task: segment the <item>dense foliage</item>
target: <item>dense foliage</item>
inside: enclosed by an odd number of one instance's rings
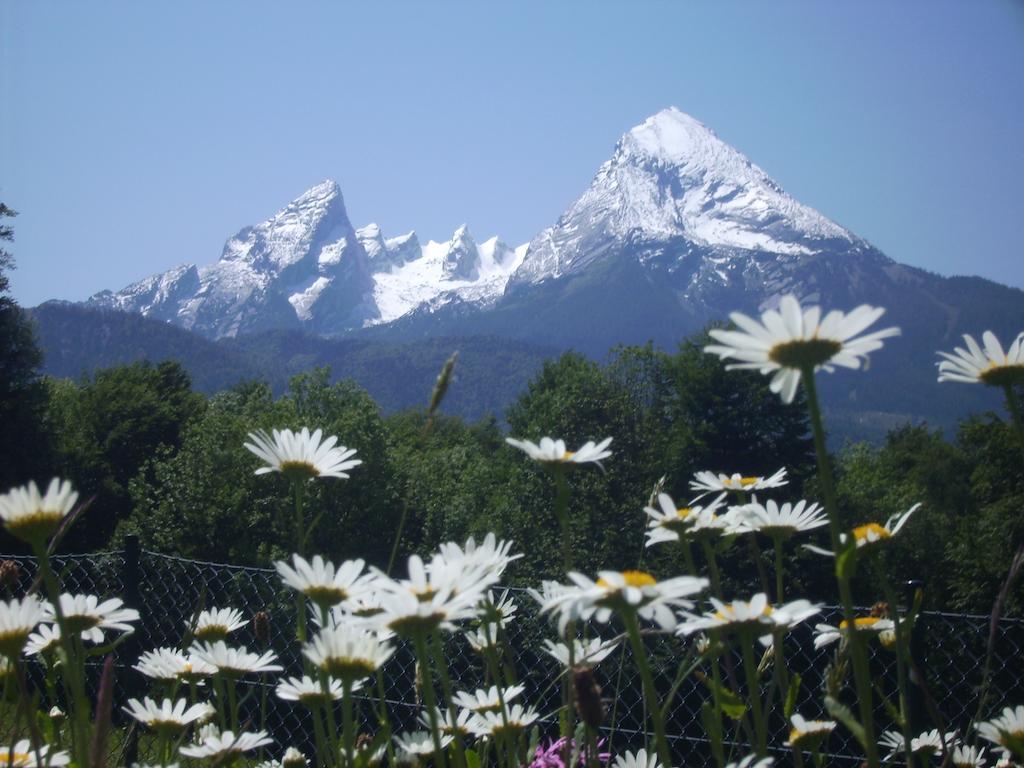
[[[63,548],[82,551],[119,545],[126,533],[139,533],[145,547],[210,560],[264,564],[285,554],[291,521],[285,483],[256,482],[252,458],[242,445],[251,429],[317,424],[355,449],[365,462],[348,482],[318,483],[307,503],[322,516],[313,534],[317,550],[385,565],[402,517],[401,553],[430,551],[438,542],[491,531],[515,540],[527,557],[517,572],[529,581],[558,572],[560,537],[551,509],[552,479],[503,443],[505,434],[537,439],[546,434],[563,437],[570,445],[611,435],[615,454],[604,470],[573,475],[572,541],[576,563],[664,570],[671,567],[660,551],[643,552],[644,509],[657,482],[676,499],[689,499],[688,482],[699,469],[766,475],[785,465],[791,476],[788,498],[817,498],[808,428],[803,404],[783,405],[756,377],[732,374],[700,350],[705,340],[694,337],[671,355],[648,346],[616,349],[603,366],[572,352],[545,364],[507,412],[508,430],[489,417],[470,424],[457,417],[439,417],[426,429],[424,411],[406,411],[387,416],[366,391],[350,380],[332,384],[327,368],[295,376],[279,398],[266,383],[244,383],[208,398],[193,391],[187,373],[176,363],[139,363],[105,369],[78,381],[48,379],[41,409],[27,411],[46,449],[23,455],[8,449],[11,458],[32,458],[26,465],[8,461],[9,484],[56,474],[73,477],[90,505]],[[890,548],[891,572],[897,590],[909,579],[923,582],[927,606],[987,612],[1000,587],[1016,543],[1023,536],[1020,449],[1003,420],[990,413],[966,421],[953,442],[919,425],[893,430],[884,445],[850,444],[836,458],[843,511],[851,524],[889,516],[919,500],[924,503],[913,524]],[[770,567],[767,555],[748,542],[728,549],[722,557],[726,586],[750,589]],[[829,566],[817,555],[801,553],[791,578],[810,596],[824,596],[831,578]],[[882,595],[870,574],[861,574],[858,599],[869,604]],[[1013,611],[1024,607],[1017,593],[1009,599]]]

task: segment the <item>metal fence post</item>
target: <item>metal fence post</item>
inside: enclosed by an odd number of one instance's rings
[[[136,631],[121,644],[118,654],[123,662],[121,666],[127,668],[123,688],[127,697],[138,697],[141,693],[141,681],[131,668],[133,662],[139,655],[140,642],[139,633],[144,625],[145,618],[140,589],[140,543],[137,535],[131,534],[125,537],[124,552],[124,563],[122,572],[123,600],[126,605],[139,611],[140,617]],[[138,726],[133,722],[129,725],[124,750],[124,764],[131,765],[138,763]]]

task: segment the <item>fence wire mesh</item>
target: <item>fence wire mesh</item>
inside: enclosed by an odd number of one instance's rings
[[[260,611],[269,616],[269,638],[260,644],[250,624],[232,636],[237,644],[276,651],[285,676],[302,676],[302,659],[294,636],[295,595],[283,587],[274,570],[197,561],[138,549],[133,543],[124,551],[54,557],[53,562],[64,591],[122,598],[141,613],[134,634],[116,649],[115,720],[123,737],[112,740],[112,765],[147,761],[150,742],[119,709],[129,698],[147,695],[150,682],[132,668],[141,653],[161,647],[181,647],[191,618],[203,608],[238,608],[249,620]],[[929,612],[920,615],[910,643],[915,667],[909,674],[926,685],[910,685],[913,733],[936,726],[964,733],[976,713],[990,630],[988,616]],[[502,653],[525,691],[522,698],[542,711],[548,735],[557,736],[556,710],[561,700],[558,663],[542,650],[543,639],[555,639],[554,629],[523,589],[508,590],[518,606],[517,618],[508,626]],[[619,649],[597,667],[597,675],[606,709],[605,744],[614,752],[641,746],[647,737],[641,680],[629,654]],[[796,710],[808,718],[829,718],[822,708],[824,677],[838,645],[814,649],[814,624],[839,625],[841,610],[826,606],[820,615],[797,627],[785,642],[786,665],[803,679]],[[272,680],[248,680],[241,707],[250,728],[266,728],[275,742],[274,755],[293,745],[309,755],[313,748],[312,728],[306,709],[275,697]],[[666,723],[679,766],[712,764],[700,710],[712,694],[700,677],[691,675],[683,681],[669,708]],[[1024,700],[1024,621],[1004,618],[995,626],[991,663],[991,688],[984,716]],[[415,659],[411,648],[400,645],[383,670],[383,693],[395,731],[415,728],[419,707],[415,682]],[[668,691],[693,644],[670,634],[651,632],[644,638],[659,691]],[[894,727],[892,708],[896,706],[896,664],[893,654],[871,642],[872,673],[884,695],[876,697],[875,718],[877,732]],[[485,682],[484,662],[461,635],[448,636],[444,650],[456,689],[471,691]],[[861,749],[840,725],[822,748],[835,764],[860,764]],[[36,578],[36,563],[32,557],[0,556],[17,564],[17,581],[8,587],[12,595],[25,594]],[[727,741],[735,758],[749,752],[749,734],[727,719]],[[723,660],[723,675],[729,688],[743,690],[739,655]],[[771,741],[779,752],[789,730],[775,706]],[[592,637],[615,638],[615,626],[590,625],[584,629]],[[370,734],[377,726],[372,710],[362,707],[363,727]],[[90,675],[94,687],[100,670],[97,660]]]

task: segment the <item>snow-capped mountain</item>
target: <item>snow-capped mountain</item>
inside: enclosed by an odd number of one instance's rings
[[[635,261],[677,288],[693,310],[723,288],[768,289],[768,294],[797,288],[790,279],[793,270],[820,255],[882,256],[865,241],[784,192],[764,171],[698,121],[672,107],[649,118],[621,137],[610,160],[602,165],[590,185],[553,226],[540,233],[530,244],[528,255],[510,283],[511,289],[582,273],[610,255]]]
[[[844,309],[863,302],[888,306],[907,329],[928,322],[949,336],[973,311],[944,278],[896,263],[861,238],[788,195],[765,172],[695,119],[673,108],[659,112],[624,134],[581,196],[552,225],[527,244],[512,249],[495,237],[479,243],[463,225],[447,240],[421,242],[415,232],[388,238],[375,223],[355,230],[349,221],[338,185],[329,180],[311,189],[262,224],[244,229],[228,241],[219,261],[207,266],[184,265],[116,292],[99,293],[90,300],[95,305],[139,312],[220,338],[271,328],[297,328],[321,335],[365,333],[403,338],[487,333],[604,353],[612,344],[654,341],[666,345],[735,309],[754,313],[774,304],[786,293]],[[928,354],[940,342],[928,341]]]
[[[513,250],[495,237],[478,245],[464,224],[447,242],[420,244],[415,232],[386,239],[376,223],[354,230],[348,218],[340,189],[334,181],[326,181],[310,189],[262,224],[244,228],[227,242],[219,261],[207,266],[183,265],[133,284],[116,293],[106,291],[93,296],[89,303],[166,320],[215,338],[274,328],[300,327],[321,334],[333,334],[391,321],[420,307],[437,308],[451,301],[467,301],[486,306],[502,295],[509,277],[522,260],[526,246]]]

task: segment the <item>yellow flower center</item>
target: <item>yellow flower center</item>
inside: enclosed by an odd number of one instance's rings
[[[621,573],[626,586],[635,587],[653,586],[657,584],[656,579],[648,573],[637,570],[628,570]],[[612,586],[605,579],[601,578],[596,582],[598,586],[606,588]]]
[[[994,363],[990,363],[987,369],[979,374],[979,380],[986,385],[995,386],[1003,386],[1024,383],[1024,365],[1020,364],[1014,364],[1010,365]]]
[[[768,358],[785,368],[802,369],[808,367],[814,367],[825,363],[842,349],[842,344],[836,340],[814,338],[803,340],[792,340],[774,345],[768,352]]]
[[[867,543],[874,540],[885,539],[892,537],[890,531],[880,524],[874,522],[854,528],[853,533],[855,538],[858,543]]]
[[[735,606],[728,605],[723,607],[723,610],[714,612],[714,617],[724,621],[733,621],[737,619],[738,610]],[[769,605],[765,605],[764,609],[761,611],[760,616],[768,616],[772,614],[774,609]],[[744,620],[752,620],[756,617],[752,616]]]
[[[723,485],[727,487],[732,487],[737,484],[742,488],[747,488],[757,483],[762,478],[758,477],[742,477],[737,480],[730,478],[723,481]]]
[[[857,629],[869,628],[881,620],[877,617],[870,616],[866,617],[858,617],[854,619],[854,624]],[[840,622],[839,627],[842,630],[848,628],[848,621],[844,619]]]
[[[692,512],[692,508],[688,507],[684,507],[686,508],[677,509],[676,514],[678,518],[683,519],[687,518]]]
[[[0,765],[21,766],[30,764],[33,756],[29,753],[17,752],[9,753],[5,748],[0,751]]]
[[[313,464],[303,461],[289,460],[285,460],[280,463],[279,468],[281,472],[287,476],[297,478],[310,478],[319,476],[319,471]]]
[[[575,452],[566,450],[561,458],[562,461],[569,461],[575,456]]]

